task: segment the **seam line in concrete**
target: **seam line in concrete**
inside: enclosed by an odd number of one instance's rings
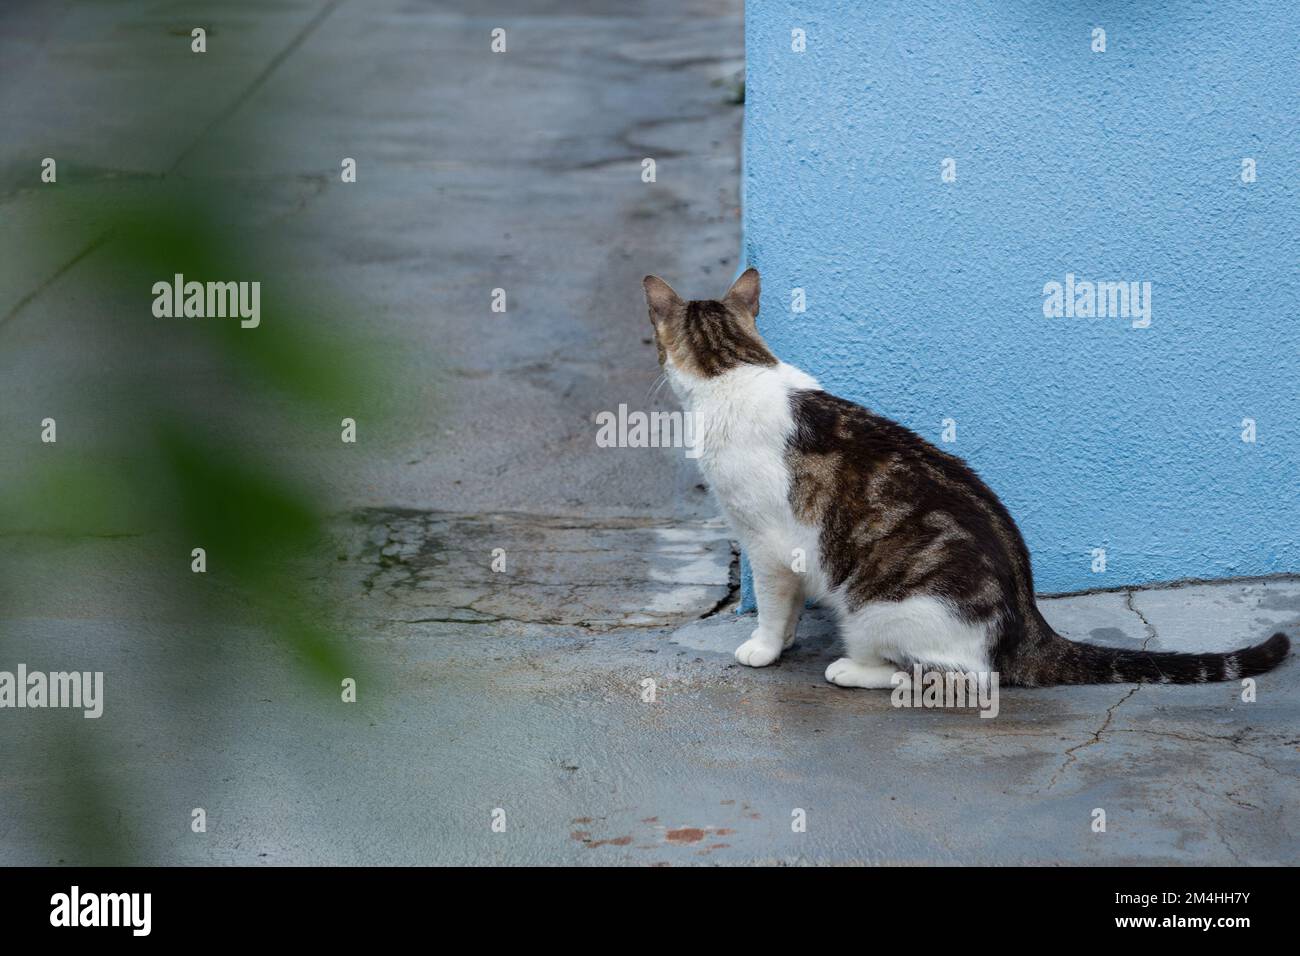
[[[175,171],[180,164],[189,157],[211,131],[236,113],[265,83],[271,76],[302,44],[337,7],[341,4],[343,0],[330,0],[293,38],[280,52],[276,54],[244,91],[229,105],[201,130],[192,142],[168,168],[168,172]]]
[[[111,233],[105,232],[93,240],[29,293],[21,298],[0,320],[0,328],[2,328],[43,292],[57,282],[60,278],[107,241]]]
[[[277,53],[243,92],[226,108],[201,130],[190,144],[167,169],[164,175],[175,171],[178,167],[198,146],[212,129],[228,119],[266,82],[275,71],[344,0],[330,0],[282,50]],[[43,292],[50,288],[64,275],[108,240],[112,234],[111,230],[95,238],[33,290],[17,302],[0,320],[1,329]]]

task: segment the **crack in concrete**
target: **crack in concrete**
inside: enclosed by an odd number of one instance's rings
[[[1063,755],[1065,759],[1061,765],[1052,776],[1046,789],[1050,790],[1055,786],[1058,779],[1077,759],[1076,755],[1078,751],[1091,747],[1101,742],[1103,736],[1108,730],[1117,709],[1141,689],[1141,684],[1129,690],[1125,695],[1107,709],[1104,720],[1099,728],[1092,732],[1091,738],[1066,750]]]
[[[1235,805],[1244,809],[1258,811],[1264,808],[1252,804],[1238,796],[1238,791],[1233,790],[1223,794],[1226,798]]]
[[[566,626],[595,631],[656,628],[720,612],[735,601],[740,585],[738,548],[716,523],[640,517],[582,519],[518,513],[471,514],[401,509],[365,509],[352,517],[364,536],[356,555],[369,567],[359,581],[366,594],[410,606],[419,618],[407,622],[484,624],[501,623]],[[506,560],[510,563],[488,566],[488,558]]]
[[[1203,585],[1300,583],[1300,574],[1284,573],[1260,575],[1241,575],[1218,578],[1186,578],[1163,582],[1154,582],[1140,587],[1124,586],[1090,588],[1078,591],[1044,592],[1036,593],[1036,599],[1041,600],[1064,598],[1077,598],[1094,595],[1118,593],[1132,591],[1159,591],[1178,590]]]
[[[214,129],[234,115],[266,82],[340,4],[343,0],[329,0],[284,47],[275,54],[267,64],[241,93],[208,123],[174,161],[167,172],[174,172],[190,156],[210,133]]]
[[[1213,835],[1223,846],[1237,863],[1243,863],[1242,857],[1231,843],[1220,831],[1218,827],[1218,821],[1196,800],[1191,800],[1191,805],[1205,817],[1210,824],[1206,832]],[[1195,788],[1202,793],[1207,793],[1201,787]]]
[[[1147,636],[1143,642],[1141,650],[1146,651],[1151,640],[1158,637],[1156,629],[1135,605],[1135,589],[1130,589],[1125,592],[1125,606],[1137,616],[1144,626],[1147,632]]]
[[[1219,744],[1226,743],[1233,752],[1259,761],[1264,767],[1279,776],[1286,776],[1283,772],[1274,767],[1265,756],[1242,748],[1242,744],[1246,736],[1251,732],[1252,728],[1247,727],[1231,735],[1226,736],[1208,735],[1195,735],[1170,731],[1160,731],[1142,728],[1130,728],[1114,731],[1116,733],[1128,733],[1171,738],[1188,743],[1207,744]],[[1289,742],[1280,739],[1287,735],[1281,734],[1273,734],[1279,745],[1285,746]],[[1264,735],[1255,734],[1262,744],[1267,742]]]
[[[1130,589],[1125,592],[1125,606],[1139,618],[1147,632],[1147,636],[1143,641],[1140,651],[1147,652],[1149,643],[1154,639],[1158,639],[1158,634],[1154,626],[1137,607],[1135,601],[1136,589]],[[1153,657],[1151,663],[1161,675],[1165,676]],[[1150,652],[1154,654],[1159,652]]]
[[[740,550],[739,543],[731,540],[731,559],[728,570],[728,589],[726,594],[710,609],[699,616],[701,620],[711,618],[719,614],[729,606],[737,602],[740,590]]]
[[[266,82],[282,64],[334,10],[343,0],[330,0],[290,41],[286,46],[275,54],[267,65],[235,99],[203,128],[180,153],[161,176],[152,177],[162,179],[175,172],[209,134],[215,128],[235,114]],[[54,285],[75,266],[102,246],[114,236],[114,229],[108,229],[92,240],[29,293],[21,298],[0,320],[0,327],[5,326],[45,291]]]
[[[0,320],[0,326],[4,326],[20,313],[35,299],[52,286],[75,266],[103,245],[111,237],[111,232],[106,232],[92,240],[71,258],[29,293],[21,298]]]

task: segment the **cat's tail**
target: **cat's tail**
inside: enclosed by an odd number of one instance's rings
[[[1291,641],[1279,631],[1263,642],[1228,652],[1207,653],[1154,652],[1137,649],[1117,648],[1072,641],[1056,633],[1043,622],[1049,636],[1040,659],[1042,666],[1041,683],[1074,684],[1118,683],[1173,683],[1178,684],[1232,681],[1270,671],[1288,656]]]

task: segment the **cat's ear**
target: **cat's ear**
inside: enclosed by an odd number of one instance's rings
[[[746,270],[735,282],[724,298],[724,302],[737,307],[752,317],[757,317],[759,310],[760,288],[760,275],[757,269],[751,267]]]
[[[654,275],[649,275],[642,279],[651,319],[657,325],[670,316],[684,302],[677,294],[665,281]]]

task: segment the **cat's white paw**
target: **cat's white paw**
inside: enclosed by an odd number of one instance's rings
[[[766,666],[774,662],[780,655],[782,648],[780,641],[774,641],[758,630],[754,630],[749,639],[740,645],[734,653],[735,659],[746,666],[755,667]]]
[[[894,687],[893,678],[898,669],[891,665],[869,666],[860,664],[847,657],[843,657],[832,662],[828,667],[825,673],[826,680],[840,687],[877,689]]]

